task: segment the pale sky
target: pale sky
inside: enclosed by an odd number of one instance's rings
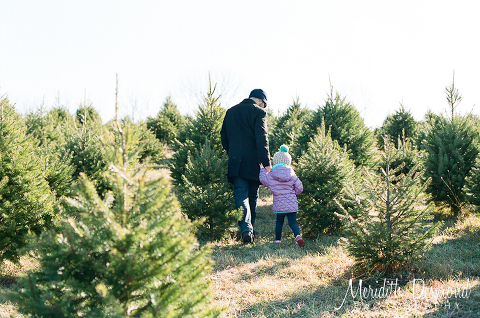
[[[447,107],[444,89],[451,84],[454,70],[456,86],[464,97],[459,111],[480,114],[480,1],[261,1],[194,0],[158,1],[88,1],[0,0],[0,96],[7,96],[21,113],[32,110],[43,104],[47,109],[59,103],[74,112],[84,100],[95,107],[105,122],[114,116],[115,94],[115,75],[119,76],[119,101],[122,112],[140,119],[155,115],[169,94],[185,115],[197,109],[199,95],[206,92],[209,74],[223,94],[222,105],[227,108],[245,99],[253,88],[261,88],[265,90],[274,113],[283,112],[296,96],[311,110],[324,102],[331,83],[335,89],[358,109],[368,126],[373,128],[380,126],[387,115],[396,112],[401,101],[420,121],[428,109],[441,114]]]

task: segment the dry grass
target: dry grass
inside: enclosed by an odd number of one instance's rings
[[[27,256],[23,256],[20,260],[19,264],[15,264],[9,261],[4,261],[0,266],[0,293],[4,289],[10,288],[15,282],[15,278],[27,271],[36,269],[38,266],[38,262],[34,258]],[[0,317],[24,317],[16,311],[16,306],[13,304],[7,301],[0,296]]]
[[[254,245],[247,245],[234,241],[216,243],[213,255],[216,264],[214,272],[208,278],[213,283],[214,306],[225,309],[227,317],[480,317],[480,218],[472,215],[465,217],[450,225],[445,225],[443,230],[436,239],[433,247],[423,258],[403,272],[388,278],[394,280],[398,285],[398,293],[380,297],[353,298],[349,289],[349,283],[353,261],[343,250],[336,237],[320,237],[314,240],[306,240],[304,249],[296,247],[289,226],[285,225],[283,242],[279,245],[272,243],[274,236],[274,215],[271,211],[271,197],[263,188],[256,224],[261,234]],[[383,279],[362,279],[363,287],[379,291],[383,284]],[[352,280],[353,293],[357,292],[359,280]],[[451,293],[458,291],[457,295]]]

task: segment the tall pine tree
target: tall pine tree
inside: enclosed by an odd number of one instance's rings
[[[33,137],[26,133],[26,127],[22,118],[9,103],[7,99],[1,99],[0,104],[0,265],[5,258],[12,261],[18,261],[20,254],[20,250],[26,246],[28,235],[32,233],[39,234],[44,230],[53,226],[55,215],[53,210],[54,198],[47,183],[42,169],[41,160],[36,156]]]
[[[269,125],[270,130],[269,135],[269,139],[270,153],[274,153],[279,149],[282,144],[284,144],[294,149],[297,144],[297,141],[301,133],[304,122],[309,120],[311,116],[311,112],[309,110],[302,107],[298,97],[296,98],[281,117],[273,125]]]
[[[426,151],[426,176],[433,179],[427,190],[432,196],[432,200],[438,203],[442,203],[447,204],[450,208],[454,217],[458,216],[462,206],[465,201],[465,194],[463,191],[466,177],[474,165],[478,153],[477,142],[479,135],[469,119],[455,113],[455,109],[461,100],[461,96],[453,84],[446,87],[447,99],[450,109],[450,118],[439,115],[431,115],[427,129],[426,136],[422,146]]]
[[[427,197],[424,192],[428,185],[428,181],[423,183],[422,173],[413,168],[405,175],[401,173],[402,165],[392,170],[391,164],[401,153],[385,138],[385,151],[383,155],[383,169],[380,177],[364,168],[363,187],[347,187],[346,195],[341,205],[344,214],[338,214],[344,222],[344,234],[346,238],[346,250],[356,259],[356,266],[358,270],[369,272],[377,271],[382,273],[398,271],[406,264],[416,259],[426,251],[439,223],[433,225],[428,223],[431,217],[432,205],[427,203]]]
[[[324,105],[319,107],[314,113],[311,119],[305,123],[301,136],[298,143],[299,149],[294,153],[298,156],[307,150],[308,141],[316,134],[317,130],[324,121],[326,127],[331,130],[331,135],[332,139],[337,141],[342,148],[346,147],[350,158],[354,161],[357,166],[364,166],[371,167],[374,163],[373,143],[374,144],[373,134],[365,124],[359,113],[354,106],[349,103],[336,92],[333,92],[333,86]]]
[[[112,136],[109,143],[108,157],[112,190],[102,199],[98,194],[93,183],[83,176],[76,190],[76,199],[65,199],[64,206],[75,216],[64,220],[58,231],[45,233],[33,248],[41,265],[38,270],[29,272],[19,280],[19,289],[8,293],[8,299],[17,304],[19,312],[32,317],[209,317],[219,314],[208,308],[209,293],[208,288],[209,283],[204,278],[211,267],[208,250],[199,246],[192,232],[192,224],[182,216],[178,202],[170,191],[170,186],[165,178],[145,181],[146,166],[139,166],[129,159],[138,157],[138,149],[131,149],[128,140],[128,129],[121,128],[118,123],[121,147]]]
[[[234,207],[233,193],[226,177],[227,173],[227,160],[220,141],[220,131],[226,111],[221,106],[219,102],[220,96],[215,95],[216,85],[210,84],[209,90],[205,96],[194,118],[186,126],[185,130],[180,134],[175,146],[176,151],[172,157],[171,176],[180,193],[179,199],[183,210],[190,218],[196,220],[204,218],[206,222],[198,228],[199,237],[211,239],[218,239],[224,237],[232,227],[234,227],[239,216]]]
[[[219,151],[219,153],[223,151],[220,139],[220,131],[226,111],[219,102],[220,96],[215,96],[216,85],[212,86],[212,83],[210,82],[209,90],[203,99],[203,103],[198,108],[195,118],[188,120],[183,131],[179,133],[179,135],[173,146],[174,153],[170,166],[171,176],[175,185],[180,184],[186,168],[188,156],[193,153],[196,149],[200,149],[204,144],[207,139],[210,143],[211,147]]]

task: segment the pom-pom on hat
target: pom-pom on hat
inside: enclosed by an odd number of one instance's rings
[[[280,164],[291,165],[291,163],[292,159],[290,154],[288,153],[289,149],[288,146],[284,145],[283,144],[280,148],[280,151],[276,153],[275,154],[273,157],[273,164],[275,165]]]

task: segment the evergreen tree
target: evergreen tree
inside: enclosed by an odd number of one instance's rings
[[[225,177],[227,173],[228,163],[224,153],[220,153],[211,147],[210,143],[207,139],[201,149],[197,149],[189,156],[184,174],[182,177],[182,182],[179,186],[179,200],[181,204],[183,212],[192,220],[201,220],[205,217],[205,222],[199,224],[198,235],[205,238],[212,239],[220,239],[226,235],[230,231],[236,231],[236,222],[241,217],[240,213],[235,209],[233,194]]]
[[[422,183],[423,172],[417,172],[417,169],[413,169],[406,175],[400,173],[402,166],[392,169],[390,165],[401,153],[385,138],[385,150],[383,157],[384,167],[381,178],[364,168],[363,187],[347,187],[346,194],[342,203],[350,207],[342,207],[343,214],[338,214],[344,222],[344,234],[346,238],[346,249],[356,259],[356,269],[369,272],[376,271],[383,273],[398,271],[407,263],[416,259],[426,251],[439,223],[434,225],[425,222],[431,217],[432,205],[427,203],[427,197],[424,192],[429,182]],[[425,226],[432,225],[426,231]]]
[[[400,166],[403,166],[398,172],[408,175],[412,169],[416,169],[419,171],[424,170],[424,159],[425,155],[423,151],[418,151],[413,145],[413,140],[409,139],[407,140],[405,136],[402,137],[398,136],[396,149],[397,149],[396,155],[392,159],[391,157],[390,168],[392,170],[396,169]],[[377,162],[377,168],[376,170],[379,174],[383,168],[384,170],[384,162],[382,161]],[[381,143],[385,146],[385,140],[390,142],[390,135],[384,135],[384,142]]]
[[[8,99],[1,99],[0,104],[0,265],[5,258],[12,261],[18,261],[20,254],[19,250],[26,246],[29,233],[39,234],[44,230],[50,228],[55,220],[55,215],[53,209],[54,198],[45,179],[39,160],[35,154],[35,149],[32,137],[27,134],[25,125],[20,115],[16,113],[14,107],[9,105]]]
[[[337,91],[334,96],[333,86],[324,106],[320,106],[313,114],[312,118],[305,123],[301,136],[298,143],[299,149],[294,153],[298,156],[305,152],[309,141],[315,135],[317,130],[321,125],[323,120],[326,127],[330,129],[332,139],[337,141],[341,147],[346,147],[350,158],[354,161],[357,166],[364,166],[371,167],[374,163],[373,143],[374,144],[373,134],[365,124],[359,113],[354,106],[347,102],[340,96]]]
[[[196,149],[201,149],[207,139],[210,143],[211,147],[220,153],[223,152],[220,137],[220,131],[226,111],[219,102],[220,96],[215,96],[216,85],[214,86],[210,83],[209,90],[203,100],[196,113],[196,117],[187,121],[185,128],[179,135],[173,146],[174,154],[170,165],[171,175],[174,184],[177,185],[183,182],[182,176],[185,172],[188,156],[193,153]]]
[[[170,95],[164,103],[162,108],[158,114],[153,118],[149,117],[146,122],[147,128],[153,132],[158,140],[169,145],[177,136],[178,132],[182,130],[185,124],[185,120],[179,111],[177,105],[172,102]]]
[[[334,199],[342,195],[345,183],[354,181],[356,173],[353,161],[349,159],[348,154],[339,146],[337,141],[331,139],[330,132],[326,133],[324,124],[322,124],[316,135],[312,138],[307,150],[299,160],[296,166],[298,178],[302,181],[304,187],[303,192],[298,198],[300,212],[298,215],[298,219],[305,236],[315,236],[324,233],[332,234],[337,233],[341,230],[341,221],[334,213],[338,210],[338,206],[335,204]]]
[[[102,195],[109,188],[109,183],[104,174],[107,168],[107,162],[106,157],[100,138],[102,135],[98,133],[99,131],[99,127],[94,128],[85,126],[81,126],[80,128],[72,128],[66,135],[66,140],[60,152],[64,156],[71,155],[71,164],[74,168],[73,176],[74,180],[78,179],[81,173],[85,173],[90,180],[94,183],[97,189]]]
[[[275,153],[283,143],[290,147],[294,147],[300,135],[304,122],[310,119],[311,115],[310,111],[302,107],[298,97],[293,102],[282,116],[276,121],[274,125],[269,125],[271,133],[269,133],[269,142],[271,153]]]
[[[36,155],[40,160],[45,177],[52,191],[58,198],[64,195],[69,195],[73,178],[74,168],[71,164],[72,158],[71,154],[67,153],[61,151],[65,145],[66,135],[70,131],[74,124],[72,115],[63,107],[56,107],[47,112],[41,106],[37,111],[29,113],[25,116],[26,118],[27,133],[36,138]]]
[[[113,136],[110,140],[108,154],[112,190],[102,200],[98,194],[93,183],[83,176],[76,189],[76,199],[66,199],[63,204],[64,208],[75,211],[74,216],[63,221],[58,231],[45,233],[33,248],[40,263],[38,270],[29,272],[19,280],[19,289],[8,293],[8,298],[17,305],[20,313],[33,317],[205,317],[218,315],[208,308],[208,281],[203,278],[212,267],[207,248],[200,248],[192,232],[192,224],[182,216],[179,205],[172,194],[167,180],[163,178],[149,181],[145,180],[146,167],[137,165],[128,159],[138,157],[138,149],[131,149],[127,137],[119,137],[123,146],[119,147]],[[124,131],[118,123],[119,136],[124,136]]]
[[[416,132],[416,122],[411,112],[406,110],[403,104],[400,104],[400,109],[395,112],[395,114],[387,116],[381,127],[377,129],[375,133],[377,141],[377,145],[379,149],[383,149],[384,145],[384,135],[388,135],[388,140],[391,142],[396,142],[398,138],[405,138],[405,141],[407,141],[414,137]]]
[[[132,122],[131,118],[127,116],[121,120],[121,123],[131,129],[130,133],[131,139],[129,142],[135,147],[140,147],[139,158],[135,158],[142,162],[148,158],[152,162],[157,163],[164,158],[164,153],[163,144],[157,139],[152,131],[148,129],[146,123],[142,122],[136,123]],[[105,125],[112,132],[116,130],[116,121],[111,121]],[[120,145],[120,140],[117,140],[118,145]]]
[[[467,176],[465,180],[465,184],[463,189],[463,193],[465,193],[465,200],[470,203],[478,207],[480,206],[480,158],[477,157],[474,165]]]
[[[96,109],[91,105],[88,106],[84,104],[83,104],[77,109],[76,113],[76,117],[77,125],[80,126],[84,126],[95,129],[101,129],[102,125],[102,121],[100,116]]]
[[[446,88],[448,100],[452,117],[436,116],[431,118],[425,140],[422,146],[426,151],[426,176],[433,179],[426,191],[431,194],[434,202],[447,204],[450,208],[454,217],[458,216],[462,205],[465,201],[465,193],[462,191],[465,184],[465,179],[474,165],[478,152],[477,145],[478,133],[474,128],[468,118],[455,114],[455,107],[461,98],[453,84]]]

